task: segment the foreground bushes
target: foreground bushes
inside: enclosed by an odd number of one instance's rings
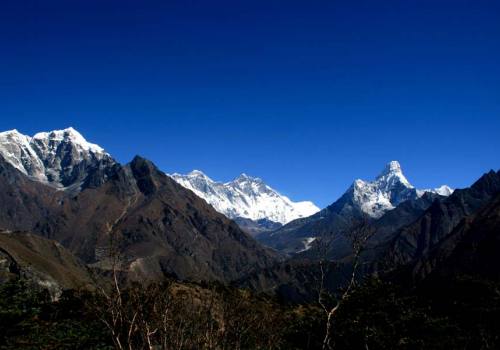
[[[279,349],[283,346],[284,316],[285,312],[282,307],[266,299],[253,296],[247,291],[226,288],[220,285],[214,285],[202,287],[190,284],[164,283],[150,285],[145,287],[135,284],[124,290],[114,289],[97,294],[88,305],[106,326],[116,348],[151,349],[155,348],[170,349]]]
[[[301,349],[308,344],[313,347],[316,329],[310,327],[311,315],[308,307],[295,308],[279,304],[266,297],[258,297],[246,291],[215,284],[202,286],[193,284],[165,283],[146,286],[135,284],[125,289],[96,291],[92,293],[85,291],[66,291],[56,303],[51,301],[49,295],[42,290],[34,290],[22,281],[13,281],[0,287],[0,349],[291,349]]]
[[[93,313],[85,307],[86,296],[71,291],[65,292],[57,302],[52,302],[48,293],[42,290],[33,289],[31,284],[18,280],[0,286],[0,349],[113,349],[109,336]]]
[[[148,286],[132,285],[125,289],[110,289],[92,293],[71,291],[64,293],[57,302],[52,302],[44,291],[31,289],[21,281],[14,281],[0,286],[0,349],[244,349],[321,349],[325,325],[324,315],[318,305],[285,305],[267,297],[255,296],[247,291],[229,288],[218,284],[204,285],[174,283],[152,284]],[[333,345],[335,349],[489,349],[500,348],[498,320],[500,316],[500,284],[490,281],[479,281],[469,277],[440,282],[417,290],[406,290],[395,285],[371,279],[355,290],[339,311],[333,323]]]

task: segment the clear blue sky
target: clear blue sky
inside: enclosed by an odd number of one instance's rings
[[[123,163],[139,153],[167,172],[185,172],[199,168],[215,179],[228,180],[243,172],[258,176],[294,199],[311,199],[322,207],[334,201],[355,178],[372,179],[389,160],[399,159],[409,180],[419,188],[448,184],[455,187],[465,187],[487,170],[500,168],[500,2],[479,0],[319,1],[216,1],[123,1],[89,0],[39,1],[5,0],[0,13],[0,130],[15,128],[27,134],[70,126],[79,129],[88,139],[101,145]]]

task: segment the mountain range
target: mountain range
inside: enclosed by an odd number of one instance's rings
[[[413,202],[423,198],[420,202],[427,202],[427,195],[447,196],[454,192],[451,188],[445,185],[433,190],[418,190],[412,186],[403,173],[401,166],[398,161],[390,161],[374,181],[356,180],[338,200],[319,212],[306,218],[293,221],[275,231],[266,233],[257,237],[261,242],[285,253],[302,253],[311,248],[315,240],[321,237],[328,236],[335,238],[340,237],[342,232],[348,229],[352,222],[363,218],[372,221],[379,219],[405,202]],[[338,256],[345,253],[342,242],[336,242],[337,252],[334,256]]]
[[[278,227],[295,219],[307,217],[319,211],[319,208],[310,201],[296,202],[291,201],[288,197],[284,196],[266,184],[259,178],[249,176],[243,173],[232,181],[225,183],[214,181],[201,171],[196,170],[186,175],[172,174],[171,177],[181,185],[191,190],[210,204],[219,212],[247,227],[252,232],[257,233]],[[251,228],[253,222],[253,231]]]
[[[260,245],[234,223],[193,193],[180,185],[155,167],[153,163],[141,157],[135,157],[129,164],[121,165],[96,146],[88,146],[72,128],[43,134],[32,138],[20,136],[17,132],[3,133],[0,138],[0,229],[12,233],[32,234],[58,242],[85,265],[101,271],[115,268],[114,261],[119,260],[118,268],[132,278],[142,279],[159,278],[168,275],[178,279],[230,281],[254,269],[272,265],[276,260],[275,254]],[[48,145],[44,153],[40,144]],[[54,252],[44,251],[49,256]]]
[[[326,259],[339,268],[328,274],[328,286],[334,290],[342,285],[344,276],[349,274],[354,251],[349,235],[361,221],[373,231],[362,254],[364,272],[414,284],[465,271],[484,270],[485,276],[497,276],[494,261],[498,247],[500,172],[489,171],[468,188],[453,190],[447,186],[431,190],[417,190],[404,175],[399,162],[391,161],[373,181],[356,180],[337,201],[320,211],[310,202],[294,203],[258,179],[243,174],[229,183],[216,183],[198,170],[187,175],[166,175],[149,160],[136,156],[129,164],[120,164],[100,147],[86,141],[75,129],[68,129],[37,134],[31,137],[12,131],[0,133],[0,281],[16,276],[24,276],[53,291],[91,283],[91,272],[106,275],[112,269],[118,269],[127,279],[142,281],[170,276],[178,280],[199,281],[219,281],[270,293],[276,293],[292,301],[312,293],[317,262]],[[256,226],[266,227],[253,239],[245,230]]]
[[[383,280],[413,288],[420,285],[436,293],[448,283],[469,278],[474,281],[483,278],[489,281],[498,281],[500,276],[496,262],[500,245],[500,171],[491,171],[482,176],[468,188],[456,190],[448,197],[433,193],[426,193],[419,198],[406,201],[378,218],[365,221],[367,217],[361,217],[361,221],[354,220],[371,232],[360,257],[362,269],[358,273],[357,278],[360,282],[365,277],[374,276]],[[276,294],[285,299],[299,302],[315,300],[318,280],[324,278],[324,282],[330,290],[336,290],[349,282],[353,266],[353,247],[348,235],[357,229],[349,220],[331,213],[329,221],[319,220],[319,224],[309,227],[326,230],[321,237],[317,238],[308,250],[297,253],[283,263],[253,273],[240,281],[240,286],[272,294]],[[325,261],[321,264],[327,273],[322,277],[317,261]],[[466,290],[474,296],[478,290]],[[330,230],[342,227],[339,231]]]

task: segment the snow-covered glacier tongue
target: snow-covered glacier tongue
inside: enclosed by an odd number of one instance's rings
[[[232,219],[242,218],[257,221],[265,219],[275,223],[284,224],[296,219],[310,216],[319,211],[319,208],[310,201],[294,202],[264,183],[262,179],[242,174],[232,181],[225,183],[215,181],[210,178],[201,171],[196,170],[186,175],[176,174],[169,175],[176,181],[183,186],[193,191],[200,197],[204,199],[218,211],[223,214]]]

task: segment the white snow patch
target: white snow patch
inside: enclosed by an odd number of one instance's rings
[[[312,248],[312,243],[318,238],[316,237],[308,237],[304,239],[303,238],[302,242],[304,246],[304,248],[298,251],[298,253],[307,251],[308,250]]]
[[[416,190],[419,197],[423,196],[424,194],[428,192],[438,194],[442,196],[450,196],[454,191],[455,190],[446,185],[443,185],[437,188],[431,189]]]
[[[33,138],[35,140],[40,140],[44,142],[48,141],[49,142],[59,143],[65,141],[70,142],[77,146],[83,150],[95,153],[104,153],[104,149],[97,145],[89,142],[76,130],[72,127],[61,130],[56,130],[48,132],[41,132],[34,135]]]

